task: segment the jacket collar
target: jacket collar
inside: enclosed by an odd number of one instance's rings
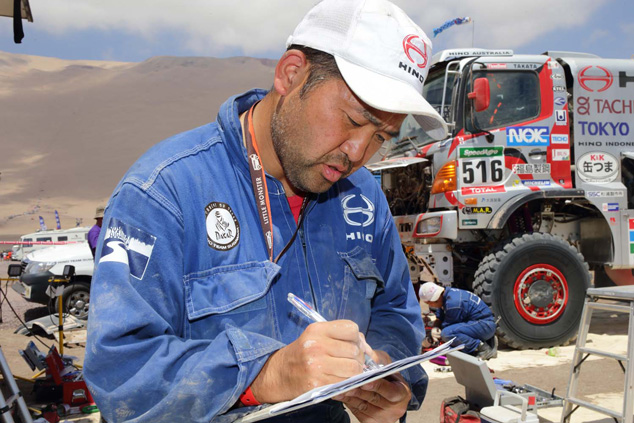
[[[248,173],[247,151],[243,143],[241,123],[240,124],[239,115],[250,108],[256,102],[260,100],[266,95],[267,91],[260,89],[254,89],[231,97],[222,104],[217,116],[217,121],[220,132],[227,149],[233,157],[238,158],[242,156],[243,160],[235,160],[233,165],[241,171]]]

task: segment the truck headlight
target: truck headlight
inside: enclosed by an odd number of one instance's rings
[[[440,232],[442,225],[442,216],[435,216],[437,217],[432,217],[419,221],[416,226],[415,231],[415,236],[431,236],[436,235]]]
[[[457,189],[457,170],[456,172],[457,165],[457,161],[451,161],[442,166],[436,175],[431,189],[431,194],[435,194],[444,192],[453,191]]]
[[[42,273],[47,271],[53,267],[56,263],[57,262],[32,262],[28,263],[23,273],[26,274],[31,274]]]

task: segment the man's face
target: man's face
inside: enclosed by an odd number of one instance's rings
[[[431,301],[427,303],[431,310],[432,309],[438,309],[442,308],[443,304],[443,298],[441,294],[441,297],[435,301]]]
[[[333,184],[363,166],[385,141],[396,136],[406,115],[389,113],[373,109],[359,100],[341,79],[331,79],[320,84],[307,93],[303,98],[299,97],[299,87],[280,100],[280,104],[273,116],[271,124],[271,133],[274,147],[288,181],[294,188],[304,192],[318,193],[327,191]]]

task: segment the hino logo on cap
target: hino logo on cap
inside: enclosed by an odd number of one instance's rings
[[[413,34],[405,37],[403,41],[403,48],[405,53],[409,60],[420,68],[425,68],[427,64],[428,60],[427,47],[425,43],[418,35]],[[409,52],[413,51],[418,54],[419,57],[413,57]],[[414,41],[418,41],[417,44],[422,44],[422,50],[418,45],[414,44]]]
[[[420,83],[424,83],[425,77],[424,73],[428,63],[428,52],[427,45],[418,35],[412,34],[407,36],[403,40],[403,49],[405,54],[414,67],[405,62],[400,61],[398,67],[416,78]]]

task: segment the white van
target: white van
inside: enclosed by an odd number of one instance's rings
[[[52,246],[55,243],[78,242],[86,241],[88,232],[92,227],[76,227],[71,229],[66,229],[39,231],[34,233],[23,235],[20,239],[20,244],[14,247],[12,255],[12,260],[21,260],[29,253],[35,250]]]
[[[79,319],[87,320],[90,291],[90,284],[94,267],[94,263],[92,253],[87,241],[61,245],[55,245],[29,253],[22,261],[23,270],[19,282],[12,284],[12,289],[22,295],[26,301],[47,305],[57,300],[50,293],[50,279],[54,276],[62,276],[65,265],[73,265],[75,269],[75,275],[65,287],[63,293],[64,311]],[[55,304],[55,310],[59,307]]]

